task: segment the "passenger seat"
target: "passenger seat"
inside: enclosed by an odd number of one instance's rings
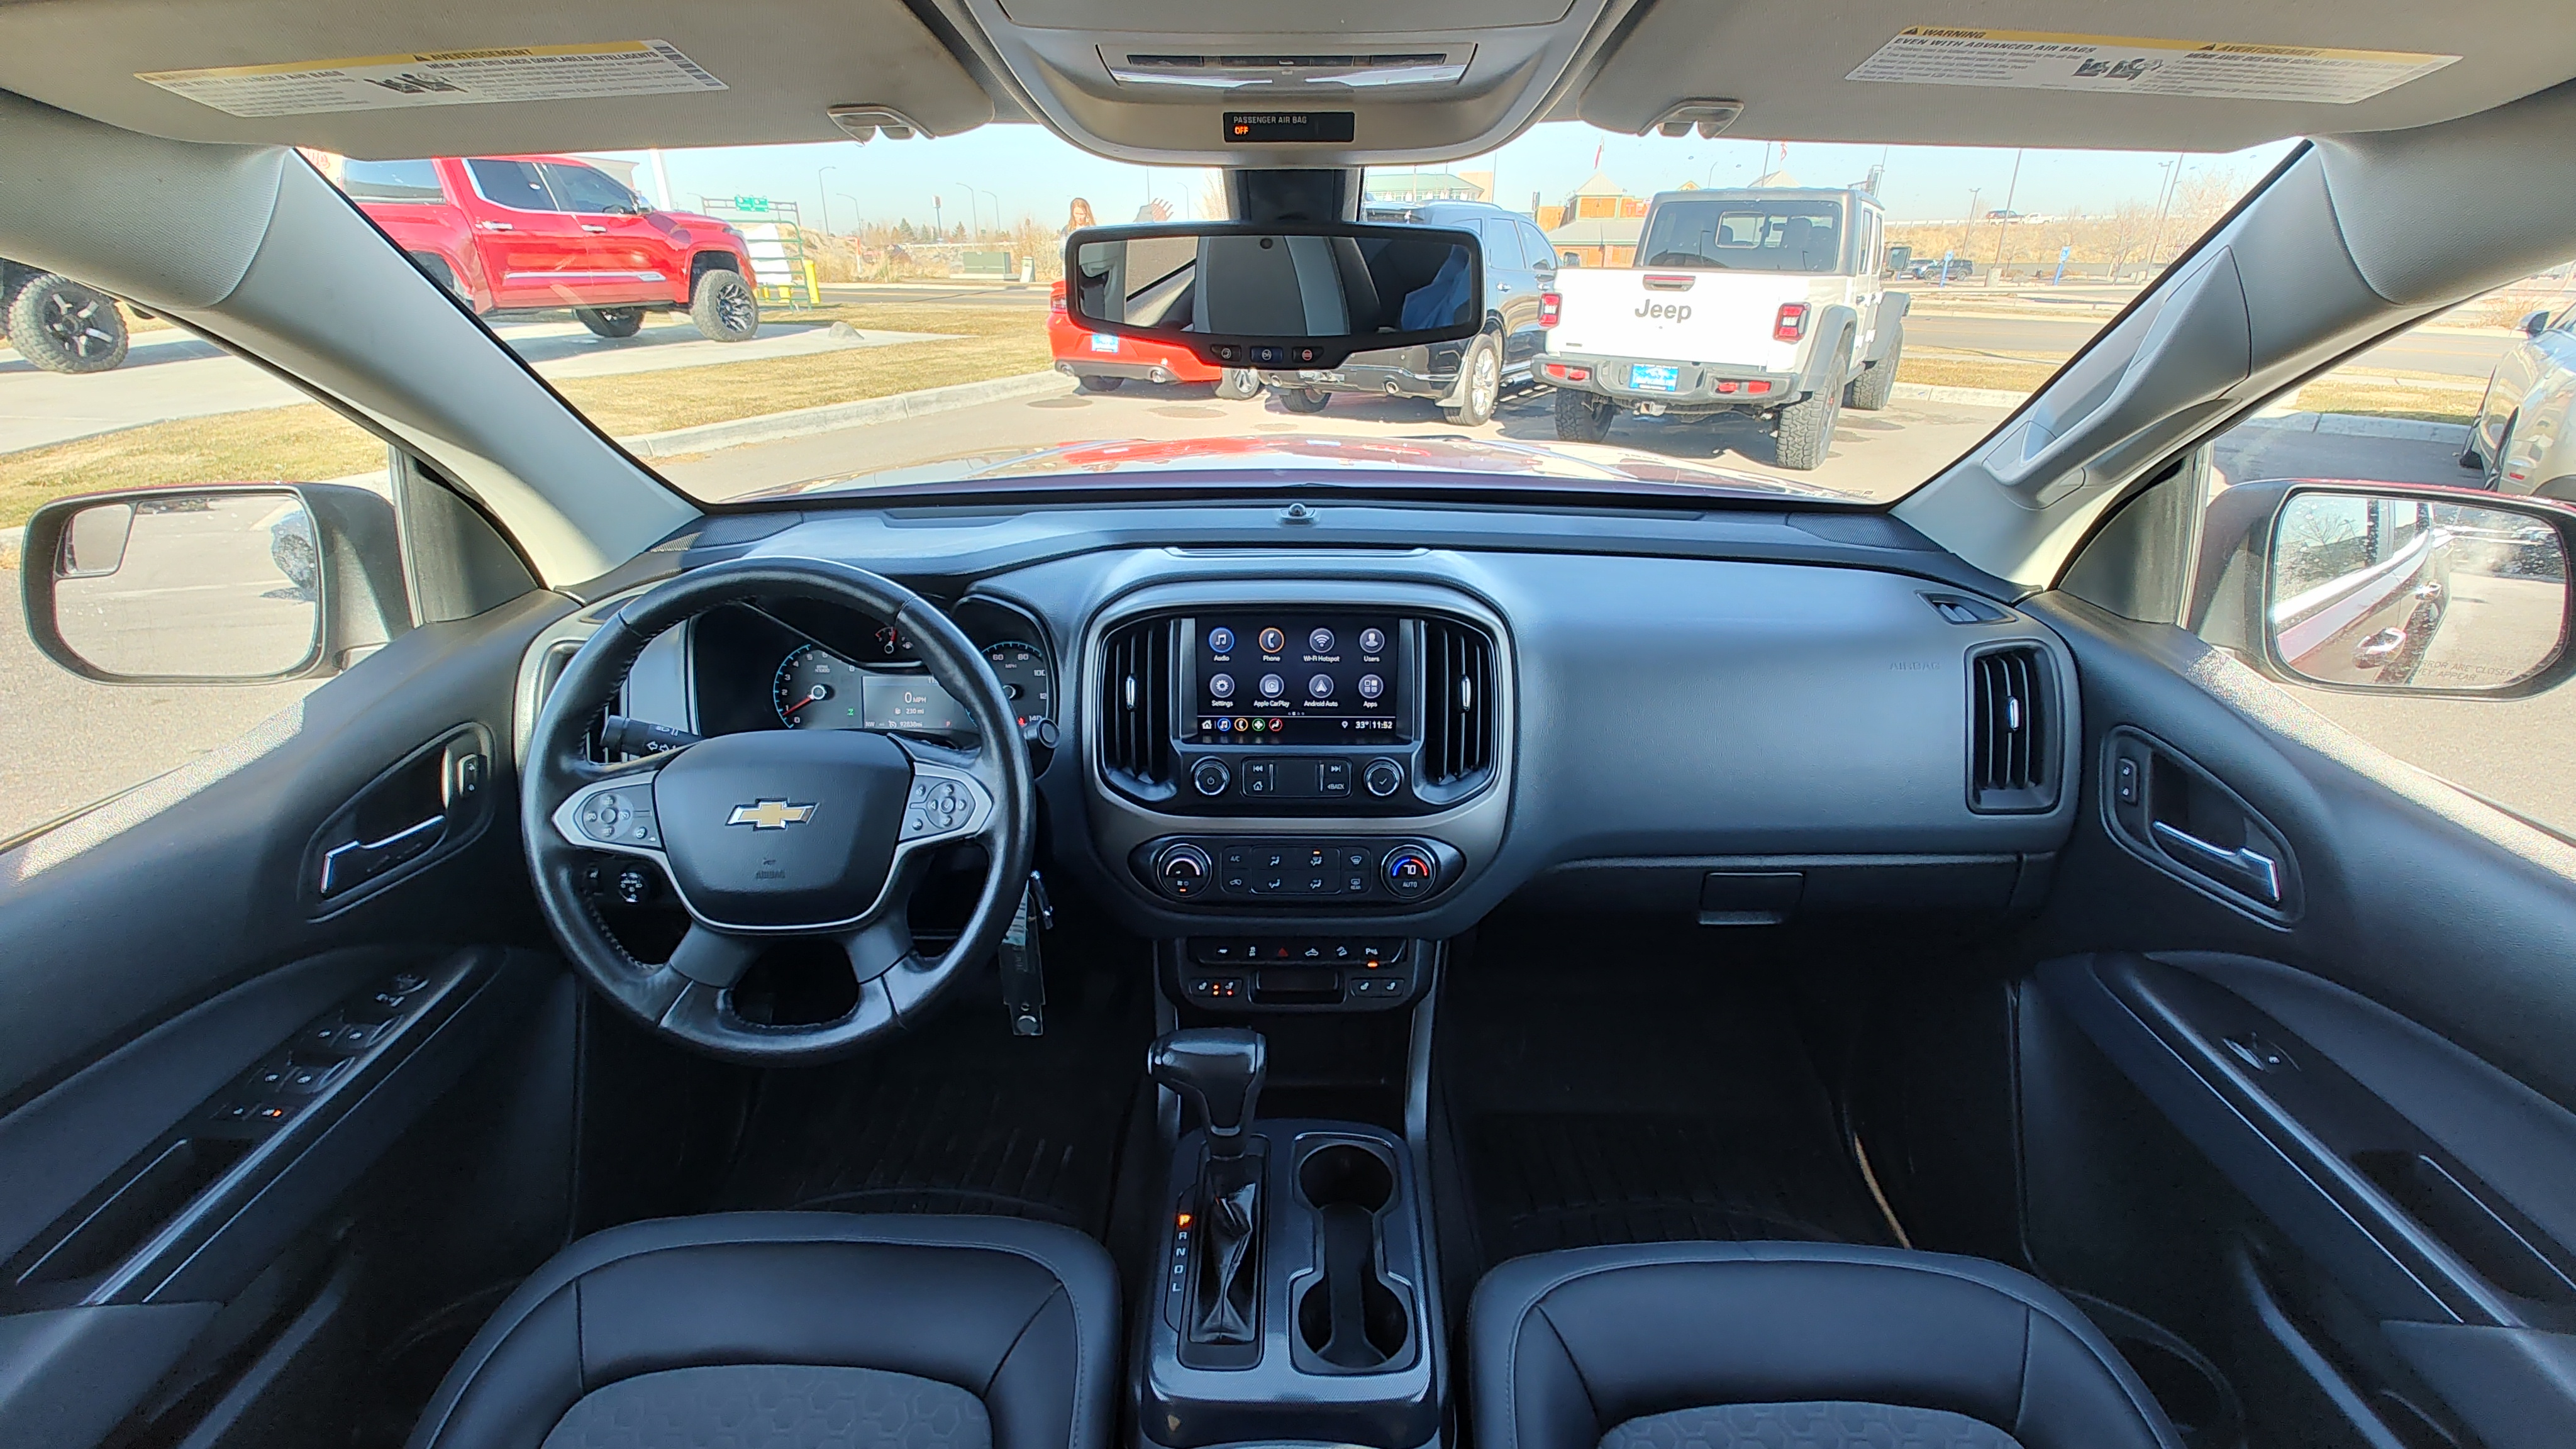
[[[2104,1337],[2060,1295],[2027,1275],[1985,1260],[1900,1250],[1796,1242],[1700,1243],[1585,1248],[1515,1259],[1491,1271],[1475,1292],[1470,1329],[1473,1428],[1478,1449],[1742,1449],[1787,1444],[1813,1449],[1889,1444],[1928,1449],[2181,1449],[2176,1433],[2147,1390]]]

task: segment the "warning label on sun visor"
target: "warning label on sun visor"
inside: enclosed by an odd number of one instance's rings
[[[1845,78],[1862,81],[2342,104],[2363,100],[2454,63],[2460,56],[1919,26],[1903,30]]]
[[[573,46],[513,47],[136,74],[137,79],[233,115],[247,118],[444,105],[558,101],[727,89],[726,85],[664,40],[646,40]]]

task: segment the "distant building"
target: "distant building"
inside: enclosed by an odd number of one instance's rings
[[[1364,192],[1368,201],[1381,204],[1394,204],[1437,201],[1486,201],[1492,180],[1492,172],[1468,176],[1445,172],[1389,171],[1372,170],[1365,177]]]
[[[1539,221],[1563,266],[1622,267],[1632,264],[1648,202],[1628,193],[1604,173],[1596,171],[1557,207],[1541,207]]]

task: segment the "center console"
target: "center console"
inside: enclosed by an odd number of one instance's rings
[[[1180,913],[1281,918],[1395,918],[1435,903],[1495,853],[1507,807],[1512,662],[1500,620],[1479,602],[1447,588],[1380,583],[1364,591],[1329,584],[1247,581],[1162,586],[1125,600],[1096,624],[1085,649],[1095,828],[1105,849],[1157,903]]]

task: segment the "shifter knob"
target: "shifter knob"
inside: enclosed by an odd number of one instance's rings
[[[1266,1071],[1266,1042],[1259,1032],[1241,1028],[1198,1028],[1171,1032],[1158,1039],[1149,1050],[1148,1069],[1155,1082],[1170,1087],[1195,1104],[1206,1123],[1209,1155],[1216,1157],[1240,1156]]]

